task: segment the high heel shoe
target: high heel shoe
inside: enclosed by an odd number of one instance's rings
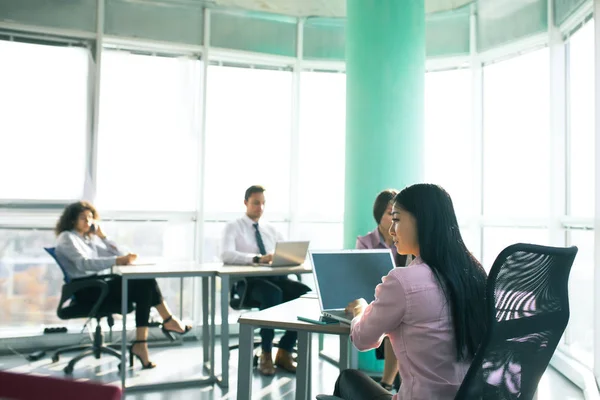
[[[129,348],[129,357],[130,355],[129,362],[130,368],[132,368],[134,364],[134,358],[138,359],[142,365],[142,369],[151,369],[156,367],[156,364],[150,361],[148,361],[145,365],[140,355],[137,354],[133,352],[133,348],[136,344],[141,343],[145,343],[148,341],[146,340],[135,340],[131,345]]]
[[[188,332],[192,330],[192,326],[188,325],[186,325],[184,331],[182,332],[171,330],[165,328],[165,324],[172,320],[173,316],[171,315],[164,319],[162,324],[161,329],[163,333],[169,340],[174,341],[175,341],[175,336],[172,334],[184,335],[188,333]]]

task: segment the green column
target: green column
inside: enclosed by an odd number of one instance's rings
[[[422,181],[425,53],[425,0],[347,0],[346,43],[346,68],[347,82],[345,188],[344,243],[346,248],[354,248],[357,235],[362,235],[374,229],[375,223],[372,216],[372,206],[377,192],[390,187],[401,189],[408,185]]]

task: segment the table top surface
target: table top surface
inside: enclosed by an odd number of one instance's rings
[[[310,264],[290,267],[277,267],[245,265],[225,265],[222,263],[200,263],[193,261],[171,260],[162,260],[154,263],[120,266],[112,266],[112,273],[124,276],[175,277],[179,276],[183,277],[188,276],[209,276],[213,275],[228,276],[275,276],[282,275],[311,273],[312,271]]]
[[[305,296],[261,311],[245,313],[237,320],[241,324],[247,324],[256,326],[309,331],[319,333],[325,333],[347,335],[350,333],[350,326],[342,323],[337,323],[325,325],[321,325],[298,320],[298,316],[316,320],[320,318],[321,314],[318,299],[314,296]]]

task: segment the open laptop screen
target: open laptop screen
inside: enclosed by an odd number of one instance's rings
[[[375,288],[394,266],[391,250],[345,250],[341,251],[329,252],[310,251],[312,266],[321,305],[323,310],[343,309],[352,301],[359,298],[363,298],[368,302],[374,301]]]

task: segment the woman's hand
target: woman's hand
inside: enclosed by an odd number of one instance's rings
[[[94,222],[93,227],[94,227],[93,230],[90,231],[95,234],[100,238],[105,240],[106,236],[103,232],[98,222]]]
[[[368,306],[368,303],[363,298],[359,298],[359,299],[353,301],[349,303],[345,309],[346,313],[350,314],[351,312],[354,317],[355,317],[363,313],[364,309]]]
[[[122,256],[117,257],[116,261],[116,265],[128,265],[135,261],[138,258],[137,254],[129,253],[129,254]]]

